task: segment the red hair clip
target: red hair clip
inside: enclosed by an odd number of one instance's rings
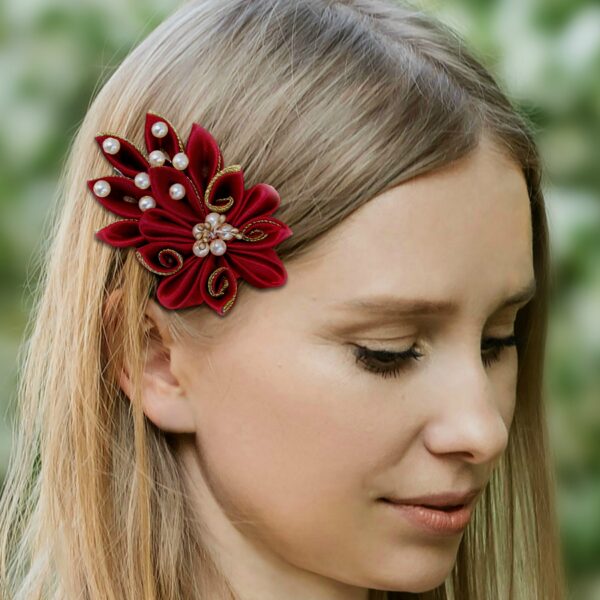
[[[223,317],[232,307],[236,298],[238,276],[257,288],[279,287],[287,281],[286,270],[274,247],[292,235],[292,229],[271,215],[280,206],[280,198],[274,187],[261,182],[246,190],[240,164],[223,167],[223,157],[216,141],[206,129],[194,122],[184,148],[176,131],[168,121],[153,111],[147,111],[145,126],[145,141],[147,156],[128,140],[110,133],[98,133],[95,138],[105,157],[120,175],[88,180],[87,184],[97,201],[110,211],[123,218],[95,232],[96,239],[115,247],[136,247],[135,256],[144,267],[162,278],[157,287],[156,296],[159,303],[167,309],[181,309],[205,303]]]

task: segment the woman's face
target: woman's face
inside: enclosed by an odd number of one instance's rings
[[[516,400],[517,348],[488,349],[487,338],[505,338],[513,334],[516,313],[527,301],[501,308],[505,300],[529,286],[534,276],[529,198],[521,171],[485,144],[472,156],[443,171],[414,179],[374,198],[324,237],[307,257],[287,263],[288,281],[280,288],[257,289],[247,286],[233,310],[224,318],[206,308],[201,327],[205,341],[171,347],[170,370],[185,393],[188,411],[177,409],[168,419],[195,434],[182,447],[198,509],[207,523],[213,545],[226,571],[249,597],[272,598],[364,598],[365,587],[420,592],[440,585],[452,569],[463,532],[443,535],[426,532],[377,499],[391,495],[401,498],[484,487],[506,447]],[[401,353],[413,347],[423,357],[385,363],[381,357],[356,359],[359,347]],[[432,303],[412,313],[411,303]]]

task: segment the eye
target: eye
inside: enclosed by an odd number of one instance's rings
[[[482,362],[487,367],[499,360],[502,352],[506,347],[515,346],[517,342],[516,336],[514,334],[507,337],[501,338],[487,338],[483,340],[481,349],[485,351],[482,355]]]
[[[376,350],[363,346],[357,345],[354,352],[357,362],[360,362],[365,370],[375,373],[383,377],[389,377],[396,376],[402,370],[410,365],[410,361],[418,361],[423,355],[416,350],[414,346],[405,351],[397,352],[385,350]]]
[[[361,363],[363,369],[377,374],[383,377],[391,377],[396,376],[403,370],[411,365],[413,361],[417,361],[424,355],[417,351],[414,345],[410,348],[400,352],[385,350],[376,350],[363,346],[355,345],[354,355],[357,363]],[[500,360],[502,352],[506,347],[515,346],[517,342],[516,336],[514,334],[504,338],[485,338],[482,342],[482,362],[487,367]]]

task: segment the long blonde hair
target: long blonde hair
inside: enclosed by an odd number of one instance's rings
[[[19,359],[18,408],[14,443],[0,509],[0,587],[3,597],[18,600],[50,599],[145,600],[237,597],[203,545],[202,524],[196,521],[185,495],[171,437],[158,429],[143,415],[138,388],[129,401],[116,381],[125,360],[135,385],[141,378],[147,336],[143,319],[145,304],[155,291],[156,276],[141,268],[130,250],[120,252],[94,239],[94,232],[115,219],[91,197],[85,181],[108,174],[107,164],[93,140],[98,131],[113,131],[143,147],[143,120],[147,109],[166,116],[184,136],[194,121],[203,125],[217,138],[227,164],[243,164],[246,186],[265,181],[276,187],[283,201],[277,214],[295,233],[276,248],[284,263],[309,251],[314,242],[375,195],[418,175],[428,173],[472,152],[484,134],[493,138],[525,174],[531,202],[535,267],[539,294],[518,316],[519,358],[518,397],[509,444],[464,535],[453,571],[442,586],[421,595],[370,590],[370,598],[560,600],[564,593],[554,500],[555,486],[549,452],[542,390],[543,360],[547,316],[548,238],[539,159],[531,127],[456,33],[413,7],[383,0],[192,0],[179,8],[134,49],[100,89],[75,135],[37,260],[40,284]],[[194,335],[193,318],[203,307],[170,313],[173,335]],[[117,310],[107,311],[105,299],[113,290],[121,290]],[[243,302],[242,280],[237,300]]]

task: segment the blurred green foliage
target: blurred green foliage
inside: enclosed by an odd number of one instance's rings
[[[413,4],[433,13],[460,32],[495,75],[512,100],[536,125],[546,173],[544,187],[551,233],[555,283],[552,301],[546,372],[549,420],[559,485],[559,505],[565,560],[574,599],[600,598],[600,5],[590,0],[422,0]],[[29,291],[35,276],[30,269],[33,248],[45,242],[37,237],[55,190],[56,180],[74,134],[95,92],[131,49],[178,5],[176,1],[58,0],[10,0],[0,5],[0,154],[0,291],[0,481],[4,474],[11,441],[9,423],[15,396],[17,356],[25,323],[31,307]]]

